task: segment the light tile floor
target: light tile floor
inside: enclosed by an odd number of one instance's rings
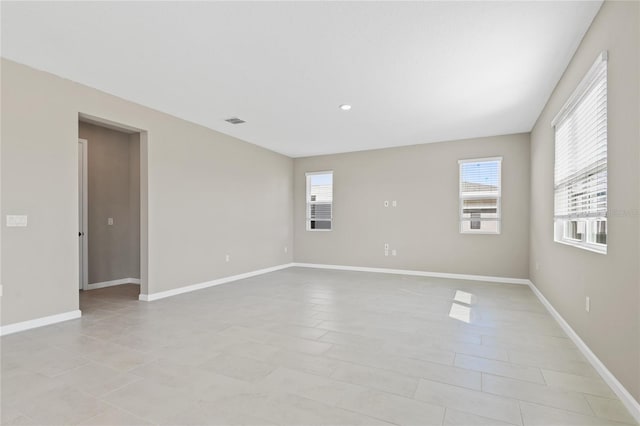
[[[293,268],[150,303],[137,301],[138,286],[126,285],[80,293],[83,318],[2,338],[2,424],[127,425],[143,424],[282,425],[601,425],[634,424],[629,413],[525,286],[353,272]]]

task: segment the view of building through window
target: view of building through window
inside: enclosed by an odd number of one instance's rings
[[[500,233],[501,158],[494,159],[485,159],[463,160],[459,161],[460,169],[460,233]]]
[[[333,172],[321,172],[319,173],[307,173],[307,230],[332,230],[332,210],[333,188]]]

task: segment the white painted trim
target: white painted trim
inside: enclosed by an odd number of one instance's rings
[[[120,279],[95,283],[88,284],[86,290],[92,290],[107,287],[125,284],[135,284],[140,285],[140,279],[134,278],[124,278]]]
[[[182,287],[157,293],[147,294],[139,294],[139,300],[148,302],[199,290],[222,284],[247,278],[288,268],[295,264],[292,263],[275,266],[245,273],[221,278],[214,280]]]
[[[21,322],[11,324],[0,327],[0,336],[6,335],[40,327],[62,322],[69,320],[76,319],[81,317],[81,310],[75,310],[59,314],[43,317]]]
[[[627,409],[637,422],[640,422],[640,404],[627,390],[599,359],[579,336],[530,280],[529,285],[531,289],[552,316],[585,357],[619,398]]]
[[[502,156],[496,156],[494,157],[477,158],[465,159],[460,159],[458,160],[458,164],[470,163],[475,162],[494,161],[498,161],[502,162],[503,158]]]
[[[525,285],[529,285],[530,281],[528,279],[504,277],[460,274],[409,270],[382,268],[364,267],[335,265],[317,264],[303,263],[293,263],[292,266],[322,269],[328,269],[367,272],[382,273],[404,275],[455,279],[492,282]]]

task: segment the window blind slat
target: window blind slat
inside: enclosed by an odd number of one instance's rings
[[[607,180],[607,55],[603,52],[592,67],[563,109],[554,120],[555,133],[554,202],[555,240],[566,241],[593,249],[593,244],[606,247],[597,251],[606,252]]]

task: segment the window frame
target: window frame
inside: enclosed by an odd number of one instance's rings
[[[305,172],[305,185],[306,189],[305,196],[305,227],[306,231],[315,232],[329,232],[333,230],[334,219],[333,215],[334,199],[333,201],[334,177],[334,173],[332,169],[323,171]],[[323,229],[311,228],[310,207],[313,203],[319,203],[316,201],[311,201],[310,198],[311,177],[315,175],[328,175],[329,173],[332,177],[331,186],[332,201],[331,199],[331,219],[314,219],[314,221],[321,221],[330,222],[330,229]]]
[[[458,160],[458,172],[459,176],[458,187],[458,198],[459,202],[458,215],[459,233],[467,235],[500,235],[502,231],[502,209],[501,205],[502,197],[502,168],[503,156],[495,156],[491,157],[464,159]],[[483,162],[498,162],[499,171],[498,176],[498,184],[497,205],[496,209],[497,219],[480,219],[480,222],[487,221],[497,222],[497,231],[475,230],[463,230],[463,223],[471,220],[463,218],[464,200],[474,200],[496,198],[496,195],[486,196],[463,196],[462,189],[462,168],[464,164],[471,163],[479,163]]]
[[[585,97],[598,81],[600,74],[600,67],[604,66],[605,94],[605,143],[606,153],[604,171],[608,174],[608,54],[606,50],[599,54],[591,67],[569,97],[551,123],[554,134],[554,173],[553,177],[554,185],[553,234],[554,242],[605,255],[607,255],[609,227],[607,214],[609,197],[608,180],[606,184],[606,206],[604,216],[598,215],[589,215],[580,212],[572,216],[560,217],[556,216],[557,208],[557,194],[559,189],[556,185],[556,169],[558,145],[557,140],[558,126],[562,124],[578,106],[580,106]],[[605,222],[606,243],[595,242],[598,234],[597,229],[599,222]],[[571,238],[569,229],[575,221],[578,229],[585,227],[581,239]]]

